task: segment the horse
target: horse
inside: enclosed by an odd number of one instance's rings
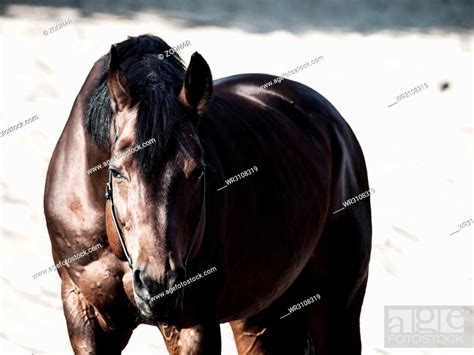
[[[220,323],[230,322],[238,354],[361,354],[361,342],[359,320],[367,282],[371,245],[371,220],[370,197],[341,210],[341,203],[369,189],[367,171],[362,150],[352,130],[336,109],[321,95],[307,86],[287,79],[262,90],[261,86],[277,77],[264,74],[241,74],[213,81],[209,63],[197,52],[193,53],[187,68],[178,54],[162,56],[172,48],[163,40],[153,35],[140,35],[116,44],[94,64],[75,100],[69,117],[52,155],[47,174],[44,197],[44,210],[55,263],[98,244],[102,247],[57,270],[61,280],[61,294],[70,342],[76,354],[121,354],[139,323],[158,327],[170,354],[221,354]],[[155,143],[144,146],[151,138]]]

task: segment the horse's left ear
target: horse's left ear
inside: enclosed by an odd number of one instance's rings
[[[178,99],[188,108],[200,114],[204,111],[212,94],[212,75],[209,66],[203,57],[196,51],[191,57],[190,63],[186,71],[182,88]]]

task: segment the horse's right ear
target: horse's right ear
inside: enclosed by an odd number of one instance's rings
[[[108,86],[110,94],[112,103],[115,108],[116,112],[122,111],[126,107],[130,105],[132,101],[129,89],[128,88],[125,77],[123,75],[120,71],[119,60],[118,53],[115,45],[112,45],[110,52],[110,62],[108,76]]]
[[[212,75],[209,66],[203,57],[196,51],[191,57],[190,63],[186,71],[182,88],[179,97],[180,102],[184,104],[186,107],[199,114],[203,112],[212,94]]]

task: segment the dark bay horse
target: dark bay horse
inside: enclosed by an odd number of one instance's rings
[[[44,205],[55,263],[100,243],[103,247],[58,270],[62,283],[62,300],[71,343],[76,354],[120,354],[134,330],[141,322],[159,327],[170,354],[219,354],[221,350],[219,323],[231,322],[239,354],[361,354],[359,319],[367,281],[371,244],[371,214],[369,197],[340,211],[343,202],[369,189],[364,157],[355,135],[336,109],[316,91],[289,79],[262,90],[261,86],[276,77],[262,74],[244,74],[213,81],[209,66],[200,54],[194,52],[187,69],[177,54],[162,58],[170,48],[161,38],[145,35],[128,39],[112,47],[109,53],[95,63],[75,101],[69,118],[51,159],[46,182]],[[121,154],[151,139],[157,142],[128,154]],[[113,158],[112,163],[91,173],[87,170]],[[240,177],[227,186],[224,181],[236,175]]]

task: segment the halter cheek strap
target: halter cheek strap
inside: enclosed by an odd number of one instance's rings
[[[122,235],[120,227],[119,227],[116,215],[113,197],[112,176],[112,172],[109,168],[108,175],[108,181],[106,185],[105,197],[109,202],[110,210],[114,226],[117,234],[124,253],[127,260],[130,268],[133,269],[133,265],[131,257],[129,253]]]
[[[186,268],[196,240],[200,230],[204,229],[205,221],[205,213],[204,213],[206,202],[206,176],[204,171],[201,180],[202,187],[201,192],[199,210],[196,220],[193,226],[193,235],[184,259],[182,265]],[[133,270],[133,264],[132,259],[128,251],[119,226],[115,211],[113,196],[112,172],[109,168],[108,177],[108,181],[106,185],[105,197],[109,202],[110,210],[114,226],[125,256],[131,270]]]
[[[199,211],[196,217],[196,219],[193,225],[193,235],[183,262],[184,269],[186,269],[188,261],[191,255],[195,242],[200,231],[205,228],[205,220],[206,212],[205,214],[206,198],[206,175],[203,171],[200,180],[202,187],[200,197]]]

